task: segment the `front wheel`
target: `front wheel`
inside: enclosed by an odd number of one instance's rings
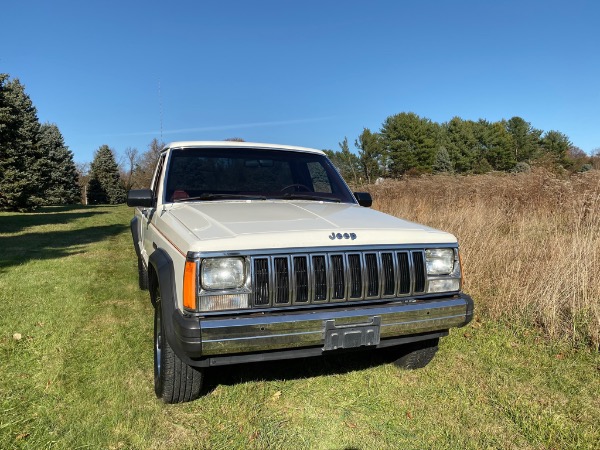
[[[200,396],[203,380],[203,371],[188,365],[180,359],[170,346],[166,337],[162,311],[162,304],[159,287],[156,287],[154,293],[154,363],[154,383],[156,396],[166,403],[180,403],[194,400]]]
[[[401,369],[409,370],[422,368],[430,363],[438,349],[439,338],[421,341],[420,341],[401,347],[404,354],[393,363]]]
[[[141,257],[138,257],[138,276],[139,288],[142,290],[148,290],[149,286],[149,278],[148,271]]]

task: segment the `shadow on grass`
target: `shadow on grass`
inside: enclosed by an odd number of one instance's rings
[[[407,348],[387,348],[374,350],[345,350],[329,355],[288,360],[251,363],[211,368],[207,373],[203,395],[212,392],[218,385],[233,385],[248,382],[302,379],[344,374],[392,363],[406,352]]]
[[[73,230],[25,233],[17,236],[0,236],[0,273],[4,272],[8,267],[22,264],[31,260],[39,260],[54,259],[86,252],[86,245],[100,241],[123,232],[128,226],[120,224],[112,224],[110,225],[94,226]]]
[[[75,220],[83,218],[88,218],[96,215],[107,214],[107,212],[98,210],[100,207],[77,205],[69,205],[71,206],[53,207],[47,207],[28,213],[6,213],[0,214],[0,234],[17,233],[26,228],[47,225],[59,225],[66,224]]]

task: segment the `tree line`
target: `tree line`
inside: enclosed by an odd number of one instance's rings
[[[128,147],[119,158],[116,151],[107,145],[103,145],[95,151],[93,160],[90,165],[80,165],[80,175],[84,192],[84,197],[88,204],[117,204],[125,202],[127,193],[130,189],[139,188],[148,188],[151,184],[152,177],[161,151],[165,144],[155,138],[149,144],[146,152],[140,153],[137,148]]]
[[[40,124],[35,107],[18,79],[10,80],[8,74],[0,74],[0,209],[25,210],[45,205],[60,205],[80,202],[80,191],[77,172],[72,153],[65,144],[62,134],[55,124],[48,123]]]
[[[375,182],[380,177],[398,178],[402,176],[432,173],[478,174],[493,171],[517,172],[528,171],[532,165],[539,165],[572,172],[600,168],[600,148],[591,157],[572,144],[567,135],[555,130],[544,132],[536,128],[519,116],[493,123],[486,120],[472,121],[454,117],[448,122],[440,124],[411,112],[405,112],[387,117],[378,133],[365,128],[355,141],[356,153],[350,150],[347,137],[339,143],[340,151],[324,150],[346,180],[354,184]]]
[[[72,151],[66,146],[62,135],[56,124],[39,122],[36,109],[25,88],[17,78],[11,79],[8,74],[0,73],[0,210],[31,210],[41,206],[62,205],[79,203],[92,204],[119,204],[125,201],[127,191],[134,187],[148,187],[160,152],[164,144],[155,139],[150,143],[147,151],[142,153],[132,148],[127,148],[118,163],[115,150],[104,144],[96,150],[92,164],[75,164]]]
[[[591,156],[574,146],[566,135],[558,131],[542,132],[520,117],[495,122],[464,120],[456,116],[448,122],[439,124],[409,111],[387,117],[377,133],[365,127],[354,143],[357,152],[351,152],[347,137],[339,143],[340,151],[324,150],[344,177],[350,184],[373,183],[380,177],[398,178],[403,176],[432,173],[465,174],[495,171],[527,172],[532,165],[543,165],[559,170],[574,172],[600,168],[600,148]],[[0,209],[17,210],[29,210],[41,206],[79,203],[92,204],[117,204],[124,203],[128,189],[149,187],[155,166],[164,143],[154,138],[143,153],[134,148],[127,148],[121,156],[106,144],[96,150],[92,164],[74,164],[73,154],[65,144],[62,134],[55,124],[48,123],[40,124],[35,107],[18,79],[9,79],[9,74],[0,74]],[[242,141],[241,137],[227,140]]]

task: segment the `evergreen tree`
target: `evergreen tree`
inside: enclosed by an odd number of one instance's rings
[[[538,157],[540,148],[539,144],[542,131],[532,127],[530,123],[519,117],[513,117],[506,122],[507,130],[512,138],[512,146],[515,154],[515,158],[518,162],[523,161],[530,162]]]
[[[114,152],[106,145],[102,145],[95,153],[90,169],[90,179],[87,194],[89,204],[119,204],[124,202],[126,198],[126,194],[120,182],[120,176],[118,166],[115,160]]]
[[[475,132],[475,123],[471,121],[465,121],[458,117],[455,117],[443,126],[444,132],[444,145],[450,157],[455,171],[459,173],[463,173],[471,171],[478,158],[478,141]]]
[[[413,113],[402,113],[388,117],[382,126],[381,133],[384,149],[389,159],[389,171],[394,176],[399,176],[409,171],[419,173],[431,172],[438,145],[440,132],[439,125],[426,118],[421,118]]]
[[[481,157],[474,163],[473,168],[473,173],[478,174],[483,174],[489,172],[493,170],[493,168],[490,163],[489,163],[485,157]]]
[[[436,154],[432,168],[434,172],[439,173],[454,173],[454,166],[451,158],[449,153],[445,147],[441,146],[438,150]]]
[[[40,205],[43,201],[44,185],[40,170],[46,163],[43,152],[38,145],[39,123],[36,110],[30,98],[25,92],[24,86],[17,79],[9,80],[8,74],[0,74],[0,208],[15,210],[21,210],[30,209]]]
[[[382,169],[383,165],[381,161],[382,152],[380,136],[371,132],[368,128],[364,128],[362,133],[355,142],[355,145],[358,150],[358,154],[360,169],[368,184],[373,183],[382,173]]]
[[[507,130],[507,126],[505,121],[491,123],[484,120],[480,120],[475,128],[481,154],[488,162],[494,170],[503,171],[507,171],[513,169],[517,162],[513,148],[513,141],[511,136]]]
[[[564,165],[568,163],[568,154],[569,150],[572,146],[572,144],[566,135],[557,131],[549,131],[544,134],[541,140],[542,149],[553,157],[557,163]]]
[[[80,190],[78,183],[78,176],[72,153],[66,146],[62,135],[56,125],[52,124],[43,124],[40,128],[40,138],[39,143],[44,152],[47,157],[47,164],[43,169],[44,183],[45,187],[44,204],[49,205],[58,205],[79,203],[81,197]]]
[[[339,145],[341,151],[335,152],[331,150],[324,150],[324,151],[342,176],[348,183],[352,183],[353,185],[357,185],[359,181],[359,177],[360,167],[359,158],[353,153],[349,149],[347,137],[345,137],[343,141]]]

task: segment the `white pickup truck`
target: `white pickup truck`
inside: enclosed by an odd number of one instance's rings
[[[397,347],[397,365],[405,369],[425,366],[433,357],[440,337],[447,335],[450,328],[467,325],[473,314],[473,300],[461,291],[461,268],[457,240],[453,235],[371,210],[371,195],[351,191],[322,151],[290,146],[225,141],[221,142],[175,142],[163,148],[150,189],[129,191],[127,204],[137,208],[130,227],[138,260],[140,288],[149,289],[154,311],[154,370],[156,395],[167,403],[190,401],[202,394],[203,377],[208,367],[251,362],[318,356],[353,350],[370,351],[385,347]]]

